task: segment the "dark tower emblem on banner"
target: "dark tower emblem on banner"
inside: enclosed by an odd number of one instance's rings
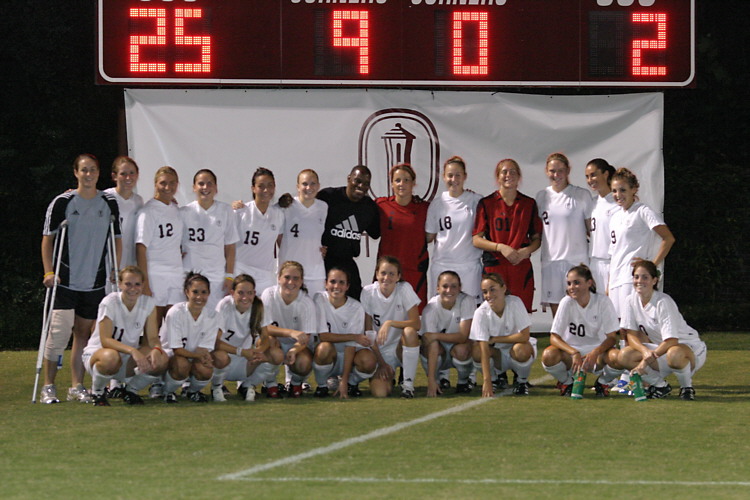
[[[358,163],[366,165],[372,170],[371,196],[390,196],[392,192],[388,176],[391,166],[402,163],[408,163],[414,168],[417,178],[414,194],[428,201],[432,200],[439,189],[440,175],[440,156],[438,134],[433,124],[425,114],[410,109],[390,108],[375,112],[365,121],[361,129],[359,139],[359,154]]]

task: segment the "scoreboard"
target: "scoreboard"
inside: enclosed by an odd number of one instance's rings
[[[681,87],[691,85],[695,74],[695,0],[97,0],[97,82],[104,84],[162,86],[247,86],[466,87],[537,86],[568,87]]]

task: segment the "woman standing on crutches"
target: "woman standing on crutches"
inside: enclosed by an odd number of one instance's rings
[[[91,398],[83,384],[84,371],[81,356],[92,330],[99,304],[105,294],[107,249],[111,231],[115,238],[116,256],[115,261],[119,264],[120,248],[119,210],[116,200],[110,195],[98,191],[96,186],[100,171],[98,160],[91,154],[81,154],[73,162],[74,174],[78,181],[77,189],[57,196],[48,207],[45,220],[41,249],[44,272],[43,282],[46,287],[56,287],[56,291],[44,347],[45,381],[41,393],[41,401],[46,404],[59,402],[54,385],[58,363],[73,332],[73,342],[71,354],[71,386],[67,394],[67,399],[90,403]],[[63,221],[67,221],[64,240],[59,242],[62,251],[55,255],[55,239]],[[54,261],[59,255],[60,261],[59,267]]]

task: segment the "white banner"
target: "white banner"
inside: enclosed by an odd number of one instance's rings
[[[343,186],[352,165],[367,164],[373,172],[372,195],[388,195],[387,170],[394,163],[409,161],[417,172],[417,194],[429,200],[443,189],[439,169],[448,158],[457,154],[465,159],[468,171],[467,187],[485,196],[495,190],[494,167],[503,158],[516,158],[523,171],[521,191],[530,196],[549,184],[544,174],[545,158],[552,152],[564,152],[572,163],[571,183],[585,187],[584,168],[588,161],[601,156],[617,167],[626,166],[638,175],[640,182],[639,199],[661,212],[664,188],[662,147],[663,95],[659,93],[603,96],[548,96],[482,92],[332,89],[328,90],[141,90],[125,90],[129,154],[139,163],[141,173],[138,190],[145,199],[153,195],[153,175],[160,166],[169,165],[179,171],[181,182],[177,198],[181,205],[193,200],[192,177],[199,168],[210,168],[217,174],[220,200],[251,199],[250,184],[252,173],[261,165],[275,172],[278,193],[295,193],[296,174],[303,168],[312,168],[318,172],[322,186]],[[550,314],[534,313],[534,331],[548,331]],[[375,263],[364,255],[359,259],[363,280],[370,276]],[[370,254],[375,255],[377,242],[370,241]]]

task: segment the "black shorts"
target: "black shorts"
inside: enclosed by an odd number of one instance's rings
[[[91,291],[76,291],[60,286],[58,286],[56,291],[54,309],[67,310],[74,309],[76,315],[84,319],[93,320],[97,319],[98,307],[105,295],[105,288]]]

